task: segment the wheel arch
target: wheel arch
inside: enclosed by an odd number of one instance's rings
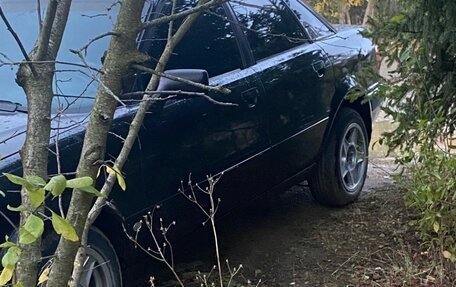
[[[365,124],[368,136],[369,141],[370,141],[372,133],[372,119],[371,106],[370,101],[365,101],[364,98],[364,94],[363,96],[352,102],[346,99],[341,103],[339,108],[338,109],[340,112],[341,108],[346,107],[351,108],[357,111],[361,116]]]
[[[344,107],[351,108],[358,112],[362,118],[366,127],[369,142],[372,134],[372,124],[373,122],[371,102],[365,99],[367,92],[363,92],[357,85],[355,80],[351,77],[346,83],[347,86],[342,90],[336,93],[333,98],[333,102],[329,122],[324,138],[323,142],[322,147],[328,144],[329,136],[334,128],[335,121],[337,117],[340,112]],[[347,99],[347,95],[352,93],[356,93],[361,95],[355,100],[353,101]]]
[[[110,204],[105,205],[93,225],[93,226],[97,228],[107,237],[114,248],[122,267],[125,263],[125,260],[133,253],[129,252],[130,248],[129,240],[123,230],[123,225],[127,224],[125,219],[112,203],[108,203]]]

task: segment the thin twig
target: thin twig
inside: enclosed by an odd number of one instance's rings
[[[15,65],[19,65],[23,63],[28,64],[43,64],[52,63],[66,65],[75,66],[89,69],[97,72],[103,74],[103,71],[94,67],[87,65],[63,61],[37,61],[25,60],[27,61],[19,62],[12,62],[14,61],[8,62],[2,62],[4,63],[0,64],[0,68],[2,66],[8,65],[11,66]]]
[[[168,40],[169,42],[173,35],[173,32],[174,20],[172,20],[169,22],[168,33],[167,42]],[[174,15],[175,13],[176,6],[177,0],[173,0],[172,4],[172,8],[171,15]]]
[[[186,16],[207,10],[213,6],[221,4],[228,1],[229,0],[213,0],[203,4],[199,5],[191,9],[186,10],[169,16],[165,16],[146,22],[142,24],[142,29],[146,29],[151,27],[154,26],[170,22],[171,21],[186,17]]]
[[[26,61],[30,63],[29,65],[32,72],[36,77],[36,71],[31,63],[31,61],[19,37],[12,27],[4,14],[4,13],[1,6],[0,7],[0,16],[7,27],[8,30],[12,35],[18,45],[20,49],[22,54],[26,60]]]
[[[347,263],[350,261],[360,253],[360,251],[357,251],[356,253],[351,256],[344,262],[331,274],[332,276],[336,274],[340,269],[341,268]]]
[[[176,91],[145,91],[126,93],[122,95],[122,97],[140,95],[151,95],[149,96],[158,95],[167,95],[169,96],[160,98],[154,97],[147,97],[146,100],[151,101],[161,101],[159,102],[167,101],[175,99],[190,98],[201,97],[214,104],[222,106],[228,106],[235,107],[239,105],[235,103],[222,102],[215,100],[209,96],[204,93],[194,92],[189,92],[178,90]],[[122,100],[125,102],[140,102],[145,100],[141,99],[139,100]]]
[[[1,211],[0,210],[0,214],[17,232],[18,230],[18,229],[16,225],[5,215],[7,214],[5,214]]]
[[[60,126],[60,119],[61,121],[60,111],[59,111],[55,119],[57,122],[57,128],[56,135],[54,140],[55,144],[55,153],[57,165],[57,174],[60,174],[61,172],[60,152],[59,145],[59,140],[60,130],[59,132]],[[59,209],[61,217],[65,219],[65,212],[64,214],[62,195],[59,195],[58,202]]]
[[[87,50],[92,43],[105,37],[110,36],[120,36],[120,34],[118,33],[112,32],[108,32],[106,33],[105,33],[95,37],[95,38],[89,40],[89,42],[82,47],[76,50],[77,49],[70,49],[70,53],[71,52],[75,54],[78,54],[84,51],[84,54],[87,55]]]

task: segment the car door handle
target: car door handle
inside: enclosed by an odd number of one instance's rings
[[[317,74],[319,78],[323,77],[326,71],[326,65],[324,61],[322,60],[317,60],[312,63],[313,70],[314,70]]]
[[[252,108],[255,107],[258,101],[259,92],[258,88],[252,88],[242,92],[241,95],[242,100],[246,103],[248,108]]]

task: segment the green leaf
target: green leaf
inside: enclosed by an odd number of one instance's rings
[[[46,190],[51,192],[54,197],[56,197],[62,194],[64,191],[66,187],[66,178],[62,175],[59,175],[52,177],[50,181],[48,182],[44,188]]]
[[[36,186],[41,186],[41,187],[46,185],[46,181],[40,177],[38,176],[30,175],[32,176],[26,176],[26,181]]]
[[[440,229],[440,224],[436,221],[435,223],[434,221],[433,228],[436,233],[438,233]]]
[[[26,207],[22,205],[21,205],[17,207],[13,207],[9,205],[7,205],[7,209],[14,212],[21,212],[26,210]]]
[[[42,234],[44,230],[44,223],[42,219],[32,214],[27,218],[27,219],[24,225],[20,228],[19,233],[19,242],[22,244],[30,244],[36,241]]]
[[[65,219],[53,212],[52,215],[52,224],[57,234],[59,234],[67,240],[75,242],[79,240],[79,238],[76,232],[71,224]]]
[[[106,169],[109,174],[111,174],[115,173],[117,178],[118,183],[122,190],[125,191],[126,189],[126,183],[121,172],[118,168],[114,167],[112,167],[106,166]]]
[[[50,267],[49,265],[48,267],[46,267],[40,275],[38,279],[38,285],[40,285],[44,283],[49,279]]]
[[[13,287],[24,287],[22,283],[18,282],[20,283],[15,284]]]
[[[8,249],[7,253],[3,256],[2,261],[2,266],[5,268],[9,266],[15,266],[15,265],[19,260],[21,252],[21,250],[20,248],[16,246],[13,246]]]
[[[24,178],[11,174],[7,173],[3,173],[8,179],[10,181],[15,184],[20,185],[24,185],[28,183]]]
[[[0,196],[5,197],[6,197],[6,194],[2,191],[0,189]]]
[[[82,188],[90,186],[93,184],[93,181],[91,177],[79,177],[81,178],[77,178],[69,180],[66,183],[66,187],[69,188]]]
[[[12,279],[15,267],[13,266],[9,266],[5,268],[4,268],[1,273],[0,276],[0,286],[4,286],[5,285]]]
[[[23,178],[12,174],[7,173],[3,173],[8,179],[8,180],[17,185],[23,186],[28,190],[32,190],[34,189],[33,185]]]
[[[8,241],[5,242],[1,244],[0,243],[0,248],[9,248],[15,246],[16,246],[16,244],[12,242]]]
[[[45,198],[45,192],[44,188],[41,188],[34,191],[30,191],[29,194],[30,201],[31,205],[35,208],[39,207],[43,202]]]
[[[88,187],[79,188],[82,190],[86,192],[94,195],[98,197],[105,197],[104,195],[95,188],[92,186],[86,186]]]
[[[400,14],[396,15],[391,18],[391,22],[396,23],[394,24],[399,24],[405,21],[406,18],[404,14]]]
[[[124,178],[120,172],[118,173],[116,173],[117,178],[119,185],[123,191],[126,191],[126,183]]]

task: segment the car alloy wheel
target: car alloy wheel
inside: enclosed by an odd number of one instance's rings
[[[105,258],[103,254],[92,248],[87,248],[87,259],[84,263],[84,269],[79,286],[82,287],[97,287],[118,286],[113,281],[115,276],[114,271],[110,263],[109,259]]]
[[[365,173],[367,162],[367,140],[363,132],[362,128],[358,123],[354,122],[349,125],[345,131],[344,135],[343,135],[339,153],[339,164],[341,180],[345,188],[350,192],[356,191],[364,181]]]
[[[107,237],[99,229],[92,227],[89,233],[88,241],[89,243],[86,250],[87,256],[86,260],[84,263],[84,269],[79,286],[82,287],[122,287],[122,279],[120,265],[115,250]]]

